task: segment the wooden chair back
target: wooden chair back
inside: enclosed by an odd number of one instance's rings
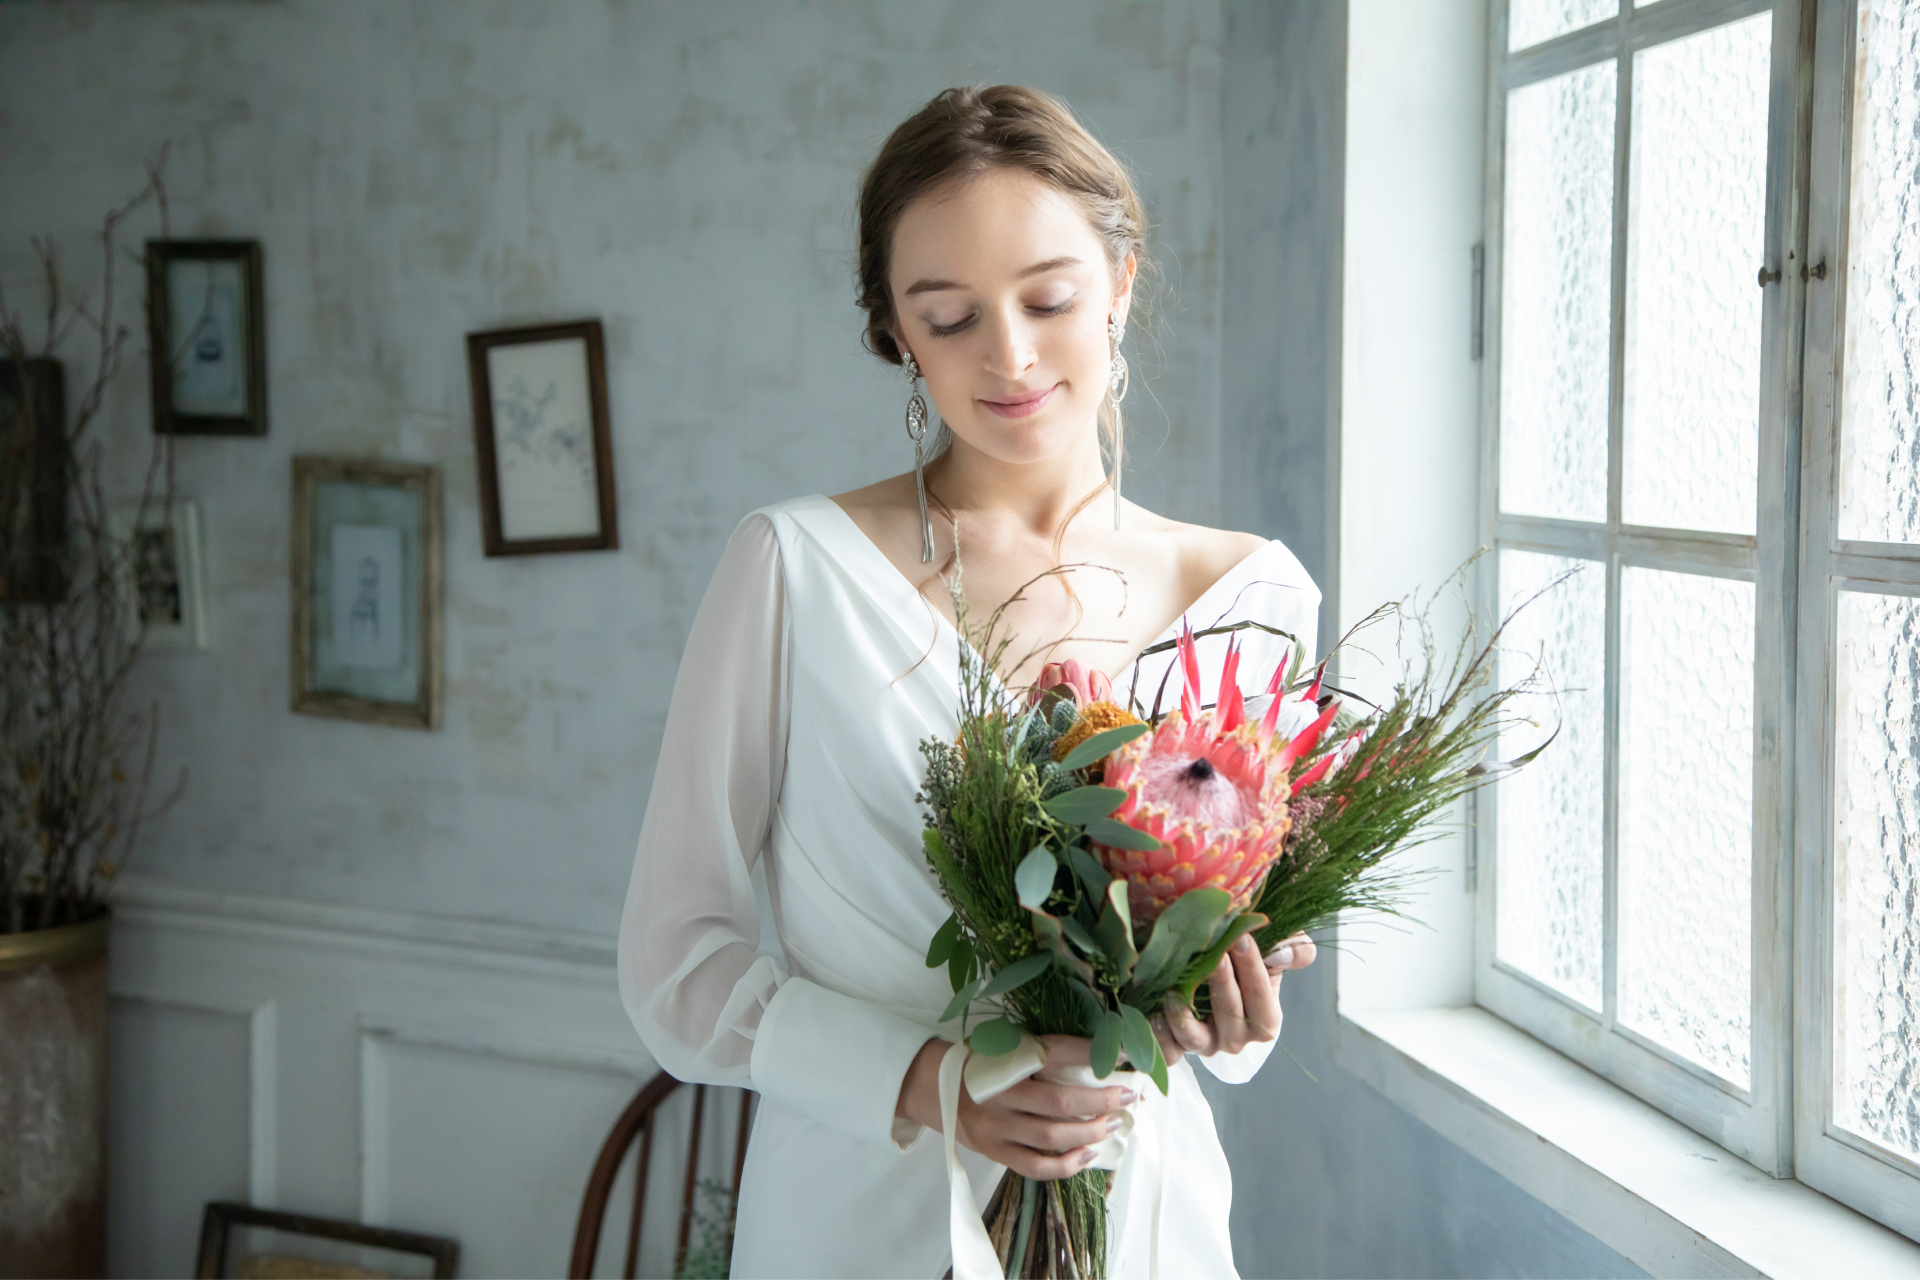
[[[613,1125],[596,1159],[582,1200],[568,1271],[569,1280],[588,1280],[593,1273],[609,1201],[629,1150],[637,1147],[631,1213],[627,1227],[623,1277],[634,1280],[638,1264],[642,1223],[650,1180],[656,1118],[663,1103],[683,1084],[663,1071],[643,1086]],[[695,1085],[680,1202],[675,1270],[686,1254],[694,1219],[694,1206],[709,1091],[708,1085]],[[737,1195],[747,1150],[753,1093],[739,1089],[740,1099],[737,1132],[729,1189]]]

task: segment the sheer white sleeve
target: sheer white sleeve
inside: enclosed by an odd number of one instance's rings
[[[786,754],[788,636],[779,545],[771,520],[756,513],[735,529],[697,614],[678,672],[619,935],[618,970],[622,1001],[659,1066],[685,1081],[748,1086],[754,1037],[766,1009],[788,976],[778,959],[758,953],[761,921],[751,876],[767,841]]]

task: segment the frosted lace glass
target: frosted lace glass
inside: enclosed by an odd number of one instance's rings
[[[1498,666],[1502,686],[1513,686],[1539,670],[1541,692],[1516,699],[1512,709],[1535,723],[1510,725],[1499,735],[1500,758],[1510,760],[1538,746],[1558,725],[1558,735],[1542,755],[1497,786],[1496,952],[1501,960],[1598,1011],[1602,1006],[1605,615],[1605,568],[1599,563],[1504,549],[1499,554],[1500,597],[1509,612],[1571,569],[1579,571],[1530,603],[1509,622]]]
[[[1500,506],[1507,512],[1594,521],[1606,519],[1610,303],[1616,63],[1608,61],[1513,91],[1508,100],[1506,151],[1501,353]]]
[[[1743,1088],[1750,1080],[1750,936],[1755,594],[1751,583],[1628,567],[1623,578],[1622,727],[1619,862],[1620,909],[1619,1021]]]
[[[1623,516],[1628,523],[1751,534],[1755,532],[1762,299],[1755,275],[1763,259],[1771,15],[1765,14],[1642,51],[1635,56],[1630,154],[1625,390]]]
[[[1920,6],[1909,0],[1864,0],[1859,9],[1862,38],[1854,108],[1841,457],[1839,532],[1844,539],[1920,543]]]
[[[1618,0],[1511,0],[1509,11],[1509,50],[1518,50],[1616,16],[1619,10]]]
[[[1838,611],[1839,642],[1835,774],[1836,917],[1835,1122],[1910,1158],[1920,1159],[1920,711],[1920,599],[1842,591]]]

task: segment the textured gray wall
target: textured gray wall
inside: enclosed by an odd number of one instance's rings
[[[246,4],[0,4],[0,272],[26,281],[26,233],[57,231],[76,270],[86,264],[86,228],[140,183],[141,161],[167,142],[175,235],[256,237],[264,241],[272,424],[269,438],[183,440],[179,489],[202,504],[211,588],[212,651],[147,659],[143,690],[164,704],[162,775],[190,766],[187,797],[144,843],[137,870],[210,888],[607,931],[616,923],[681,644],[728,531],[748,509],[791,495],[856,487],[908,466],[899,378],[857,345],[852,207],[859,175],[891,127],[938,89],[958,83],[1016,80],[1059,92],[1140,175],[1166,280],[1157,326],[1137,348],[1129,492],[1179,518],[1217,521],[1220,29],[1214,0],[1130,4],[859,0],[836,3],[418,3],[318,0]],[[446,471],[448,708],[434,735],[295,716],[287,712],[288,459],[297,452],[438,462]],[[496,560],[481,557],[464,332],[583,315],[605,319],[623,545],[620,552]],[[143,368],[135,367],[113,401],[106,429],[137,449],[149,430]]]
[[[0,4],[0,274],[22,281],[27,232],[53,231],[81,276],[89,227],[138,183],[141,161],[168,140],[174,233],[265,241],[273,426],[269,439],[183,441],[180,488],[203,505],[212,591],[212,651],[148,659],[145,693],[163,700],[165,766],[191,766],[188,798],[147,840],[139,870],[217,889],[609,931],[617,915],[681,642],[726,533],[746,509],[790,494],[848,488],[905,466],[897,380],[857,347],[850,204],[859,172],[892,124],[940,86],[1004,78],[1057,90],[1140,174],[1167,283],[1135,359],[1130,492],[1173,515],[1278,535],[1330,582],[1337,396],[1343,4],[1194,0],[1153,3],[515,3],[480,5],[325,0],[242,4]],[[1329,965],[1288,980],[1288,1046],[1319,1084],[1280,1054],[1253,1085],[1213,1091],[1236,1174],[1235,1245],[1247,1275],[1629,1275],[1624,1261],[1337,1069],[1330,1060]],[[434,461],[446,468],[449,585],[447,727],[430,735],[297,717],[287,712],[287,489],[294,452]],[[468,330],[593,315],[606,320],[624,549],[616,554],[491,561],[481,558],[462,337]],[[137,451],[148,427],[138,368],[110,402],[107,430]]]

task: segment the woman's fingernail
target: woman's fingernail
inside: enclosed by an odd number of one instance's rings
[[[1106,1132],[1111,1133],[1118,1129],[1122,1123],[1121,1117],[1114,1115],[1109,1117],[1106,1123]]]
[[[1138,1099],[1138,1094],[1131,1090],[1123,1090],[1120,1096],[1119,1107],[1127,1107],[1133,1105]]]
[[[1266,957],[1278,967],[1285,968],[1293,963],[1293,949],[1291,945],[1281,945]]]
[[[1252,952],[1256,945],[1250,935],[1244,935],[1234,943],[1234,949],[1244,955]]]

